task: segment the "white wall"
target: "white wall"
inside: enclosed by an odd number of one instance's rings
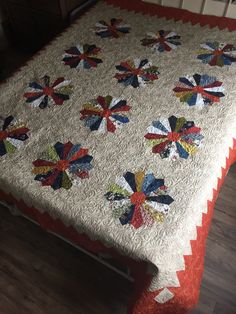
[[[234,0],[143,0],[141,1],[154,3],[163,5],[164,6],[178,7],[179,8],[181,7],[190,11],[203,14],[213,15],[220,16],[224,16],[234,18],[236,19],[236,1],[233,5],[232,1]]]

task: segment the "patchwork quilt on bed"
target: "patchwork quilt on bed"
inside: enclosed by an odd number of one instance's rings
[[[0,87],[0,189],[31,206],[49,214],[54,219],[60,219],[65,226],[72,226],[80,233],[85,233],[93,240],[99,240],[107,246],[135,259],[148,262],[153,277],[147,289],[154,294],[155,304],[168,304],[176,295],[171,288],[180,286],[178,272],[185,270],[185,257],[192,254],[191,241],[197,238],[197,227],[202,225],[203,213],[207,212],[207,201],[213,198],[213,188],[217,189],[217,184],[236,133],[236,37],[234,32],[174,21],[119,9],[104,2],[100,2],[17,73]]]

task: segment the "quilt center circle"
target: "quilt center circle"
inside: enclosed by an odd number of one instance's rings
[[[65,171],[69,166],[69,161],[67,160],[59,160],[56,164],[55,168],[59,170],[60,171]]]
[[[217,56],[219,55],[222,55],[224,53],[223,50],[218,50],[220,49],[216,50],[212,53]]]
[[[0,131],[0,141],[2,141],[6,139],[8,135],[8,132],[6,131]]]
[[[132,204],[136,205],[140,205],[144,203],[146,199],[146,195],[142,192],[137,192],[133,193],[130,197],[130,200]]]
[[[168,135],[168,140],[173,142],[177,142],[179,139],[181,135],[180,133],[174,132],[169,132]]]
[[[54,93],[54,89],[51,87],[44,87],[43,89],[43,93],[48,96],[50,96]]]

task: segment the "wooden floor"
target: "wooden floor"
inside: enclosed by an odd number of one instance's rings
[[[0,314],[7,314],[125,314],[127,301],[132,292],[132,284],[118,275],[54,236],[49,234],[25,219],[12,216],[4,207],[0,207]],[[216,204],[213,222],[207,243],[207,253],[205,263],[205,270],[202,285],[199,305],[193,314],[236,314],[236,180],[236,165],[231,168]]]

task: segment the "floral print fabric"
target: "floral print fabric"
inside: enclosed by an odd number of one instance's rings
[[[222,86],[222,82],[219,81],[214,77],[209,76],[205,74],[203,75],[198,74],[194,74],[193,76],[180,77],[176,87],[174,89],[175,95],[179,98],[181,102],[186,102],[190,106],[197,106],[201,107],[205,105],[211,105],[214,103],[220,102],[220,98],[224,96],[224,89]]]
[[[81,144],[73,144],[70,142],[64,143],[57,142],[54,146],[49,145],[39,158],[33,162],[34,168],[32,172],[36,175],[34,180],[40,181],[43,186],[51,186],[55,190],[62,188],[66,189],[70,189],[73,185],[77,185],[84,179],[89,177],[89,172],[92,168],[91,162],[93,158],[92,156],[88,155],[88,149],[82,148]]]
[[[23,146],[25,141],[29,138],[27,134],[29,131],[28,127],[24,123],[18,122],[13,116],[9,116],[4,119],[0,117],[0,156],[2,156],[8,153],[14,153],[15,151]]]
[[[88,45],[90,44],[81,45],[79,44],[67,50],[65,50],[65,53],[63,59],[65,65],[69,65],[71,68],[82,69],[80,68],[89,69],[95,67],[99,64],[103,62],[102,61],[98,56],[102,48],[96,47],[96,45]]]
[[[111,184],[108,191],[105,196],[108,201],[110,201],[114,216],[117,217],[122,225],[131,224],[134,228],[138,228],[143,225],[150,226],[155,222],[162,222],[169,209],[169,205],[174,201],[167,193],[167,189],[164,184],[164,180],[155,178],[154,173],[147,173],[140,171],[135,173],[127,172],[121,177],[117,179],[115,183]]]
[[[110,23],[107,22],[102,20],[95,24],[95,31],[96,35],[100,36],[101,38],[105,38],[110,37],[117,38],[129,33],[130,29],[130,27],[128,24],[124,23],[122,19],[111,18]]]
[[[160,154],[161,158],[177,159],[182,158],[187,159],[191,155],[195,154],[198,148],[201,144],[204,136],[200,134],[201,129],[198,127],[196,127],[193,121],[188,121],[183,117],[179,118],[172,116],[167,119],[162,117],[160,120],[152,122],[152,126],[148,127],[148,133],[144,136],[148,140],[148,144],[152,147],[152,152],[155,153]]]
[[[153,81],[158,79],[158,75],[160,74],[157,67],[152,65],[147,59],[139,60],[141,59],[136,59],[132,60],[128,60],[120,63],[120,65],[117,65],[116,68],[120,73],[116,73],[115,77],[118,81],[120,83],[125,84],[123,85],[128,86],[130,85],[135,88],[144,86],[147,84],[153,83]]]
[[[72,86],[70,81],[66,80],[62,77],[59,78],[50,85],[50,77],[46,75],[39,81],[35,81],[30,83],[28,88],[24,96],[26,99],[26,103],[29,103],[33,107],[39,107],[40,109],[44,109],[52,105],[62,105],[65,101],[69,99],[72,92]]]
[[[151,47],[152,50],[156,52],[162,52],[167,51],[167,52],[177,48],[177,47],[181,45],[180,40],[180,36],[175,33],[176,32],[168,31],[161,30],[156,33],[148,32],[146,38],[142,39],[141,42],[143,46],[146,46]]]
[[[92,100],[87,103],[83,105],[83,109],[80,111],[81,115],[80,119],[85,121],[85,126],[90,128],[91,131],[97,131],[102,133],[109,132],[115,132],[116,129],[129,122],[129,118],[127,117],[127,113],[131,107],[127,105],[126,100],[117,99],[112,97],[108,95],[107,97],[98,96],[97,99]]]
[[[222,67],[226,65],[230,65],[234,62],[236,62],[236,49],[232,44],[228,44],[216,42],[207,42],[203,44],[201,44],[201,49],[198,53],[200,54],[196,57],[201,60],[202,60],[202,62],[210,65],[211,66],[217,66]]]

